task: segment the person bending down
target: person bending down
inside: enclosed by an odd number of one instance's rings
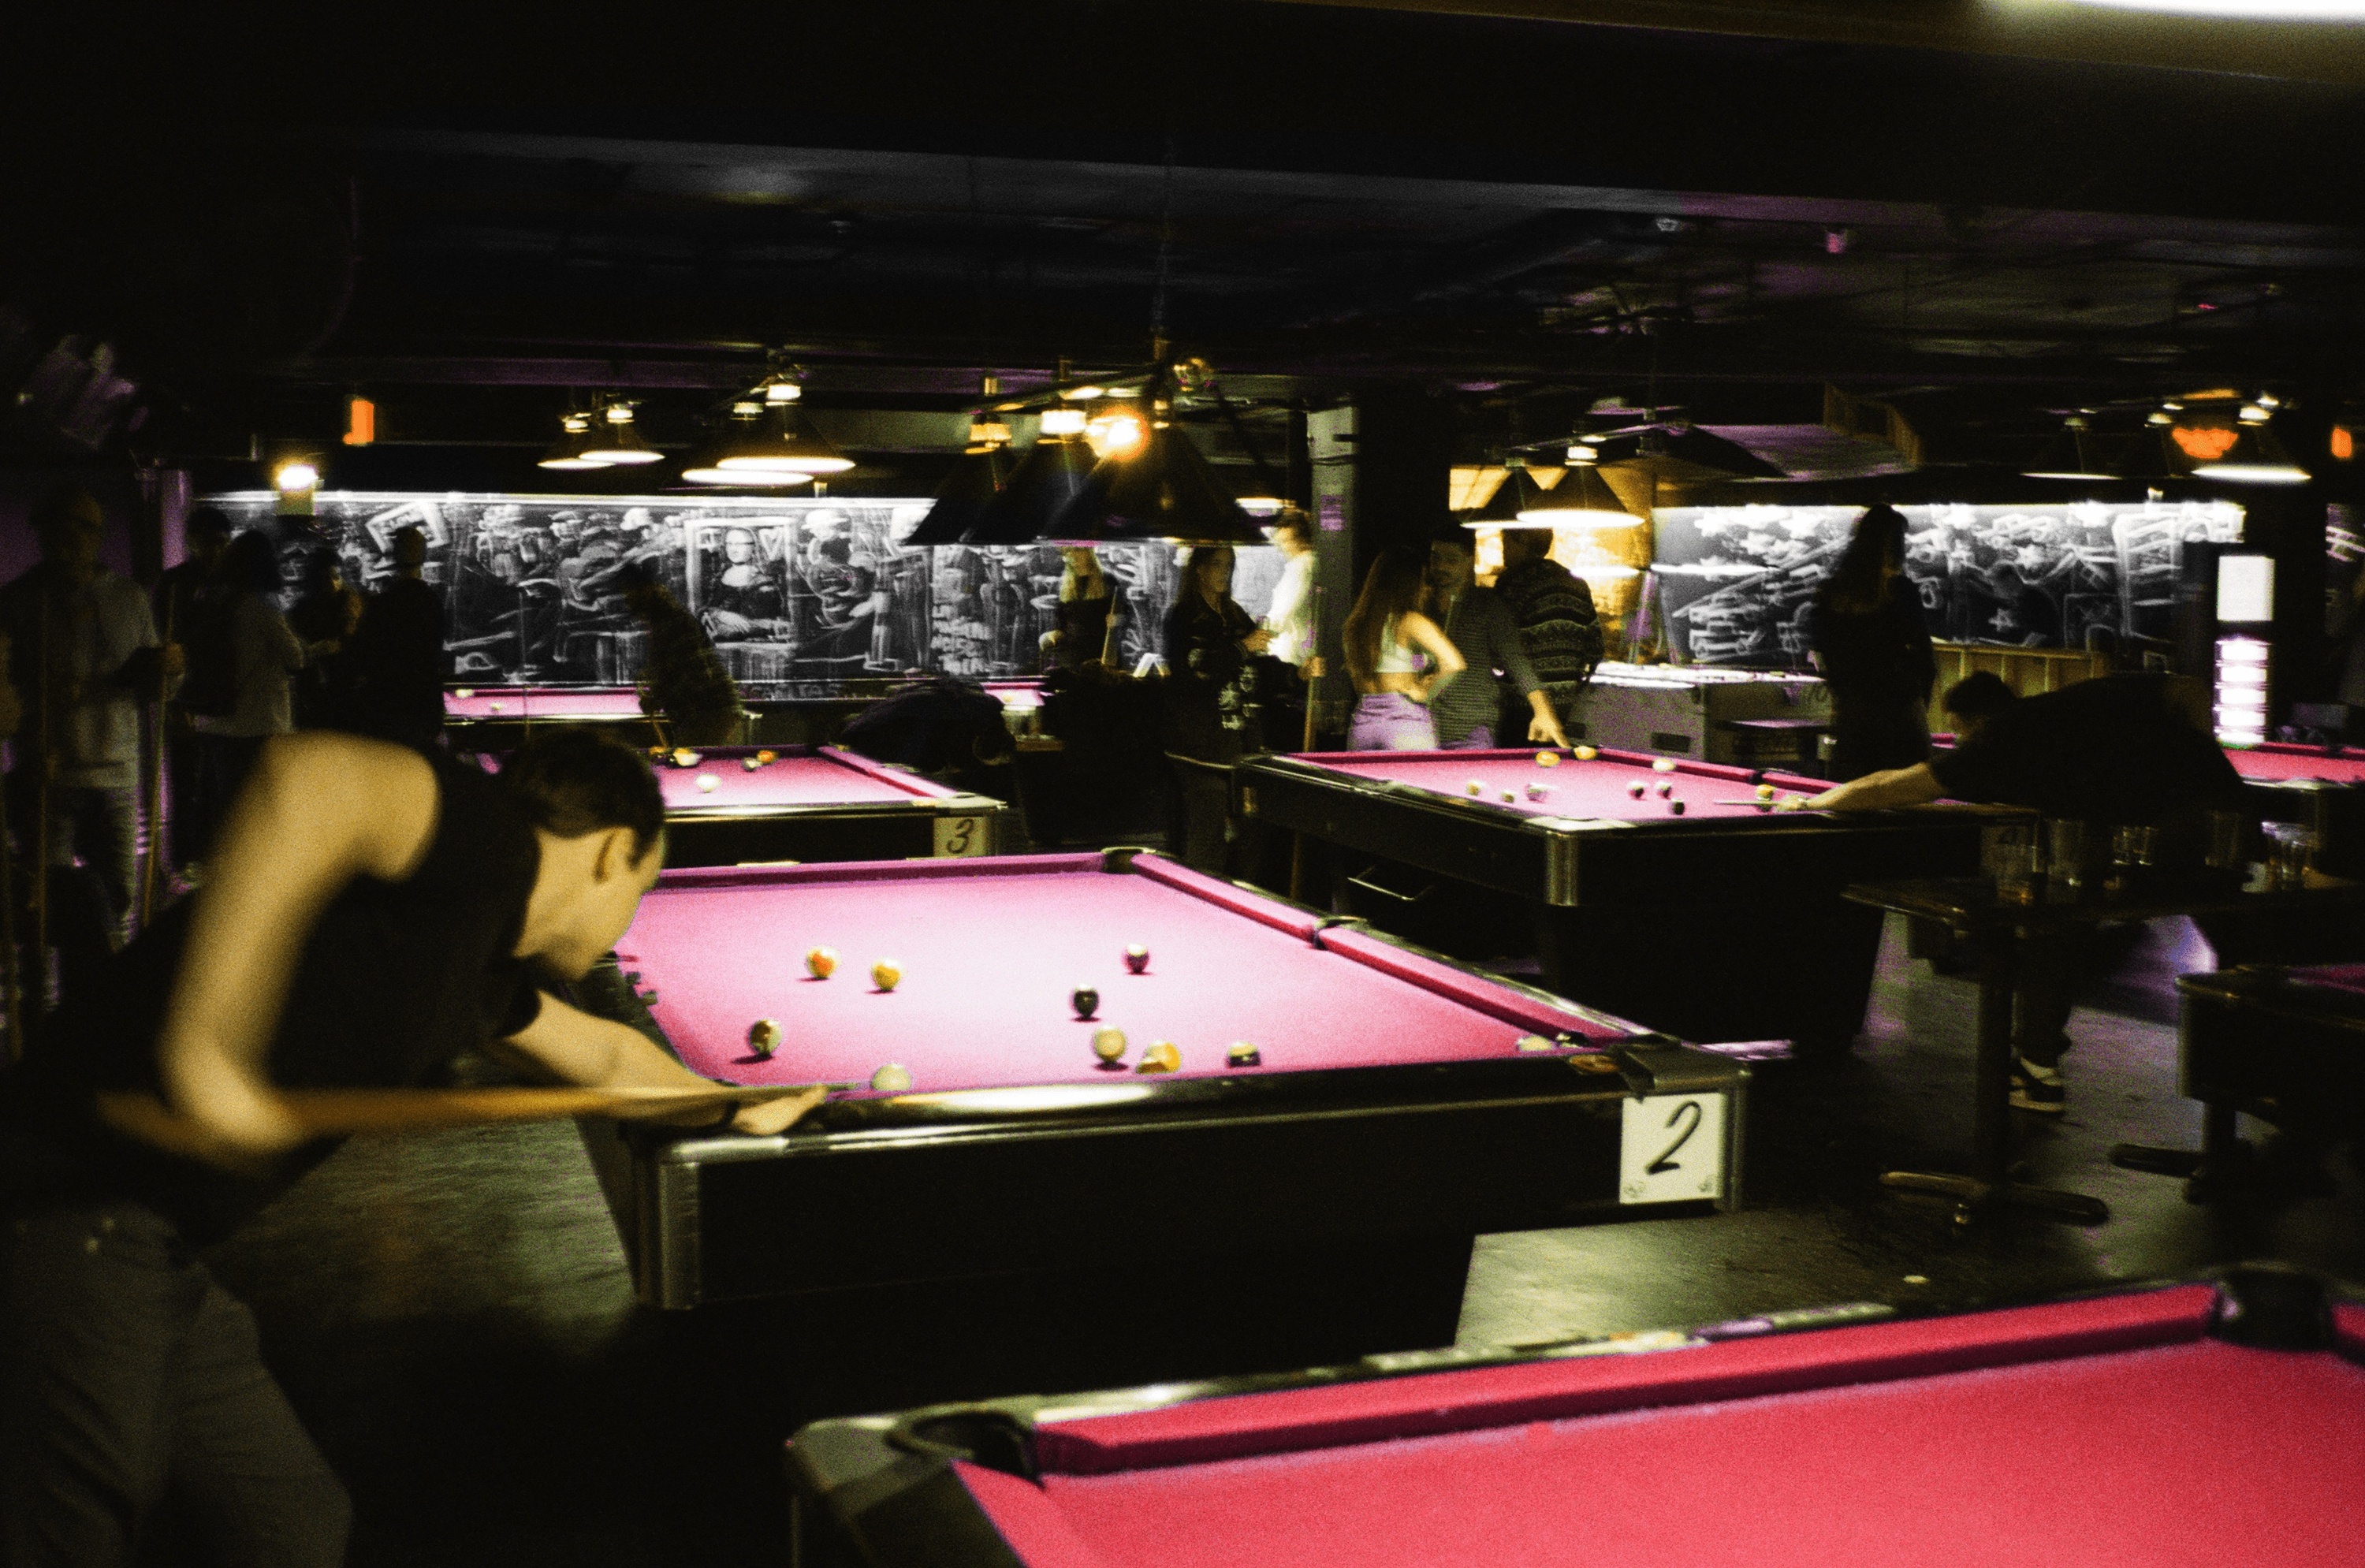
[[[2158,831],[2161,864],[2200,864],[2210,811],[2244,810],[2242,781],[2215,743],[2172,700],[2166,677],[2118,675],[2083,682],[2041,696],[2019,697],[1996,675],[1979,671],[1951,687],[1942,704],[1957,724],[1957,745],[1922,763],[1868,774],[1801,802],[1807,808],[1844,812],[1908,807],[1945,799],[2029,808],[2047,818],[2083,821],[2097,834],[2115,825],[2145,825]],[[2071,1043],[2065,1032],[2073,996],[2092,945],[2063,938],[2031,952],[2024,969],[2012,1103],[2018,1109],[2060,1114],[2066,1099],[2057,1064]],[[2226,921],[2203,927],[2223,958],[2249,943],[2252,933]]]
[[[1344,626],[1345,655],[1359,698],[1350,726],[1347,746],[1352,750],[1423,750],[1438,745],[1437,730],[1427,705],[1437,689],[1467,667],[1460,652],[1426,611],[1429,600],[1424,561],[1400,551],[1388,551],[1374,561]]]
[[[334,1149],[342,1133],[479,1120],[541,1091],[423,1088],[458,1054],[488,1045],[555,1081],[611,1088],[713,1090],[633,1029],[577,1011],[547,987],[585,974],[624,932],[663,860],[663,801],[644,761],[619,742],[564,730],[530,741],[497,779],[380,741],[323,732],[270,741],[224,824],[202,889],[167,912],[117,957],[106,984],[75,1005],[0,1091],[0,1564],[9,1568],[101,1568],[129,1561],[163,1498],[216,1560],[258,1568],[340,1563],[349,1518],[346,1497],[259,1359],[252,1318],[196,1257]],[[730,1110],[730,1126],[755,1135],[779,1132],[826,1092],[819,1089]]]
[[[1474,578],[1474,536],[1466,527],[1451,523],[1432,536],[1429,565],[1431,600],[1445,617],[1445,633],[1467,666],[1464,673],[1441,684],[1429,702],[1440,745],[1448,749],[1485,749],[1495,746],[1507,689],[1526,704],[1525,739],[1563,748],[1569,745],[1551,699],[1528,655],[1516,615],[1497,591],[1477,585]]]

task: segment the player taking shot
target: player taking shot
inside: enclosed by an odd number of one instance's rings
[[[663,862],[663,801],[643,758],[615,742],[565,730],[529,743],[497,779],[383,743],[319,733],[271,742],[229,815],[202,890],[144,930],[0,1090],[0,1567],[128,1562],[148,1515],[168,1494],[219,1560],[259,1565],[341,1562],[349,1512],[343,1494],[258,1359],[252,1319],[196,1258],[354,1133],[585,1114],[663,1117],[773,1135],[821,1101],[825,1089],[738,1091],[697,1077],[633,1029],[579,1012],[548,988],[584,975],[625,931]],[[562,1088],[435,1088],[454,1057],[487,1047]]]

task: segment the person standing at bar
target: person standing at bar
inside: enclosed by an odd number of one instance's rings
[[[417,747],[432,747],[440,736],[443,718],[444,619],[441,592],[425,581],[426,538],[418,527],[397,530],[390,542],[395,577],[369,598],[347,658],[350,667],[346,729]]]
[[[1271,640],[1230,595],[1236,554],[1228,545],[1199,545],[1188,551],[1163,627],[1169,672],[1164,683],[1167,752],[1175,759],[1184,861],[1194,868],[1222,875],[1228,839],[1228,767],[1240,759],[1256,727],[1251,656],[1264,653]]]
[[[204,743],[194,725],[196,716],[226,713],[233,699],[235,680],[220,570],[233,531],[229,517],[218,509],[206,506],[191,512],[185,524],[185,560],[163,573],[153,597],[154,614],[167,639],[185,649],[185,676],[166,717],[165,744],[172,865],[185,870],[198,861],[212,812],[206,794]]]
[[[1496,590],[1477,585],[1474,576],[1474,539],[1468,528],[1449,523],[1431,539],[1429,583],[1434,609],[1443,617],[1444,631],[1469,667],[1438,688],[1429,703],[1440,745],[1446,749],[1488,749],[1496,744],[1496,727],[1503,714],[1506,688],[1529,708],[1526,740],[1562,747],[1568,744],[1560,722],[1527,654],[1515,614]]]
[[[1429,599],[1424,560],[1401,551],[1388,551],[1374,561],[1344,628],[1345,657],[1359,697],[1347,736],[1350,750],[1433,750],[1439,738],[1428,705],[1437,688],[1466,668],[1460,652],[1427,612]]]
[[[1563,725],[1570,722],[1584,689],[1605,654],[1605,639],[1589,586],[1548,555],[1553,540],[1551,529],[1504,529],[1501,537],[1504,566],[1494,586],[1515,615],[1526,652],[1554,714]]]
[[[218,715],[200,715],[195,722],[207,748],[207,796],[216,818],[207,827],[208,839],[249,772],[264,741],[295,729],[295,678],[315,656],[333,650],[335,644],[306,644],[277,605],[282,579],[277,546],[266,532],[253,529],[238,535],[225,554],[219,571],[232,671],[231,695],[227,710]],[[210,846],[202,841],[196,847],[201,857]]]
[[[1833,700],[1833,777],[1841,782],[1880,771],[1910,767],[1930,756],[1926,712],[1937,672],[1918,591],[1904,571],[1906,519],[1893,508],[1879,504],[1862,513],[1838,565],[1815,595],[1811,644]]]
[[[47,838],[52,886],[80,860],[89,870],[104,907],[91,940],[103,948],[119,938],[136,891],[141,700],[160,700],[176,686],[182,673],[181,649],[159,641],[147,598],[135,583],[106,567],[98,558],[106,518],[96,499],[81,490],[63,490],[42,499],[31,515],[41,554],[39,564],[0,590],[0,628],[9,639],[9,680],[24,699],[27,721],[9,778],[10,813],[21,843],[30,846],[39,836],[36,802],[46,772]],[[59,931],[62,949],[74,934]]]

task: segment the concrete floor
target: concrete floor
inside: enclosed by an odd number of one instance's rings
[[[215,1256],[220,1274],[260,1312],[269,1358],[359,1506],[352,1562],[721,1568],[783,1560],[779,1441],[788,1434],[795,1352],[739,1324],[662,1319],[635,1306],[612,1228],[572,1127],[554,1125],[353,1142]],[[2210,967],[2206,948],[2182,922],[2141,933],[2072,1023],[2071,1113],[2054,1126],[2022,1117],[2024,1156],[2034,1179],[2105,1198],[2114,1217],[2090,1231],[2025,1216],[1964,1232],[1944,1201],[1887,1193],[1875,1177],[1895,1164],[1958,1168],[1967,1148],[1972,986],[1904,959],[1900,929],[1889,931],[1866,1035],[1851,1060],[1761,1070],[1750,1116],[1747,1206],[1732,1215],[1483,1238],[1459,1330],[1463,1343],[1517,1343],[1716,1320],[1766,1310],[1859,1300],[1964,1308],[2268,1256],[2365,1280],[2365,1181],[2342,1159],[2325,1193],[2212,1212],[2183,1204],[2179,1182],[2112,1169],[2105,1153],[2113,1141],[2195,1142],[2199,1115],[2174,1090],[2174,973]]]

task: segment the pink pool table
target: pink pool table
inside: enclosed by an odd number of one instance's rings
[[[1836,814],[1774,809],[1829,785],[1797,776],[1605,749],[1591,756],[1533,750],[1312,754],[1252,761],[1235,772],[1236,808],[1243,815],[1328,846],[1333,880],[1354,910],[1440,946],[1463,930],[1533,943],[1552,990],[1699,1040],[1788,1037],[1809,1050],[1844,1046],[1860,1028],[1882,925],[1879,913],[1845,903],[1840,890],[1855,882],[1970,874],[1979,870],[1984,813],[1949,811]]]
[[[753,1139],[603,1126],[588,1133],[644,1297],[668,1308],[753,1297],[811,1297],[863,1289],[987,1291],[995,1278],[1063,1276],[1077,1303],[1129,1281],[1110,1316],[1057,1313],[1075,1334],[1117,1333],[1148,1377],[1232,1371],[1239,1353],[1272,1367],[1309,1334],[1347,1353],[1450,1342],[1475,1234],[1708,1210],[1734,1202],[1744,1067],[1633,1025],[1441,960],[1377,933],[1193,872],[1149,851],[1102,854],[667,872],[617,950],[619,984],[603,1006],[645,1025],[695,1071],[729,1082],[838,1084],[833,1100],[782,1138]],[[1093,1047],[1103,1026],[1126,1036],[1118,1064],[1104,1067]],[[803,956],[823,946],[838,955],[831,978],[811,978]],[[901,983],[883,992],[870,976],[880,958],[901,965]],[[1174,1070],[1144,1070],[1157,1041],[1177,1048]],[[759,1019],[780,1028],[768,1057],[750,1047]]]
[[[797,860],[858,860],[992,855],[1000,847],[1004,812],[1003,803],[842,749],[718,747],[692,753],[669,753],[654,759],[668,817],[668,866],[707,866]]]
[[[1652,1568],[1684,1562],[1734,1568],[1884,1568],[1962,1563],[2256,1565],[2353,1561],[2365,1492],[2365,1307],[2317,1281],[2260,1270],[2231,1271],[2222,1283],[2174,1285],[2024,1307],[1883,1321],[1879,1307],[1793,1314],[1496,1360],[1407,1358],[1387,1374],[1359,1367],[1219,1384],[953,1406],[808,1426],[789,1450],[800,1568]]]

